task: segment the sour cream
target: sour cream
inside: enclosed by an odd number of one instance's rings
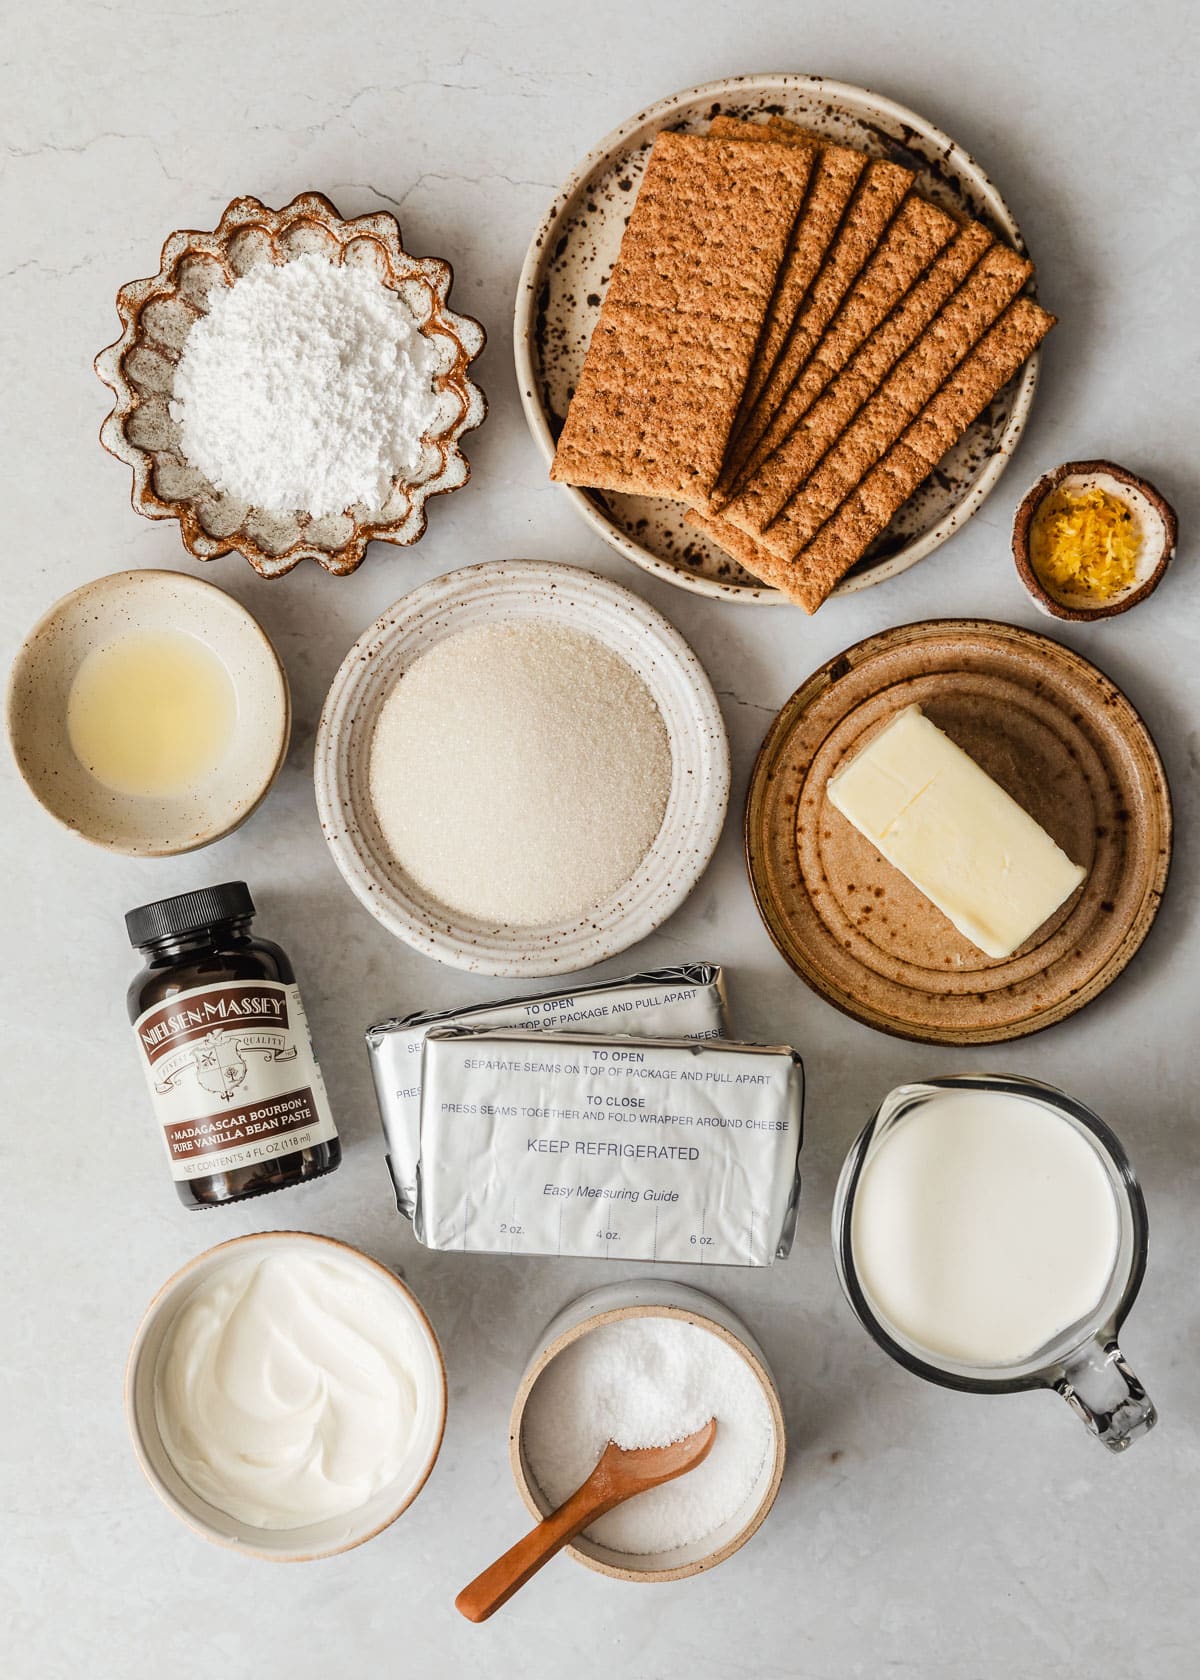
[[[176,1471],[194,1492],[237,1521],[265,1529],[295,1529],[352,1512],[401,1476],[426,1401],[418,1375],[426,1366],[419,1328],[403,1295],[382,1276],[349,1255],[323,1246],[313,1254],[297,1251],[232,1256],[197,1286],[164,1338],[155,1373],[155,1414],[161,1440]]]

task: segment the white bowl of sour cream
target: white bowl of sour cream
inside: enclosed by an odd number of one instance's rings
[[[393,1273],[361,1252],[333,1239],[300,1232],[266,1232],[236,1238],[200,1254],[170,1278],[151,1302],[136,1333],[126,1372],[125,1406],[135,1452],[150,1483],[169,1508],[207,1539],[271,1561],[305,1561],[359,1546],[396,1520],[418,1495],[436,1462],[444,1430],[447,1392],[444,1362],[432,1326],[413,1294]]]

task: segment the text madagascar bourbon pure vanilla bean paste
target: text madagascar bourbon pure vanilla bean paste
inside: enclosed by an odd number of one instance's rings
[[[340,1165],[341,1150],[292,966],[279,945],[250,937],[255,905],[244,882],[231,882],[138,907],[125,916],[130,942],[145,952],[147,964],[128,990],[129,1015],[178,1194],[187,1207],[206,1207],[244,1199],[322,1176]]]

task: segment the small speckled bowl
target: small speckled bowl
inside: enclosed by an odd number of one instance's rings
[[[134,1337],[125,1372],[124,1407],[134,1451],[148,1482],[169,1510],[203,1538],[249,1556],[275,1562],[303,1562],[336,1555],[365,1543],[396,1521],[416,1499],[431,1474],[441,1448],[447,1407],[447,1380],[444,1360],[432,1324],[408,1286],[391,1270],[358,1249],[331,1238],[309,1232],[267,1231],[240,1236],[203,1252],[174,1273],[151,1300]],[[299,1251],[308,1255],[329,1251],[385,1280],[401,1300],[416,1329],[422,1349],[421,1367],[415,1374],[423,1401],[410,1449],[398,1478],[358,1510],[293,1529],[259,1529],[227,1515],[194,1491],[175,1470],[157,1426],[155,1396],[158,1358],[174,1322],[196,1288],[229,1261],[243,1259],[252,1251],[264,1257]]]
[[[484,394],[466,375],[470,364],[482,351],[486,337],[479,323],[448,308],[453,269],[443,259],[415,259],[403,250],[398,220],[385,212],[344,220],[328,198],[310,191],[276,212],[251,196],[232,200],[212,233],[182,230],[167,237],[157,275],[121,286],[116,299],[123,335],[96,357],[95,370],[117,399],[99,434],[105,449],[133,469],[133,507],[148,518],[177,518],[184,546],[197,558],[207,560],[236,549],[264,577],[280,576],[308,557],[338,576],[357,568],[371,539],[409,546],[425,533],[429,497],[462,487],[470,469],[458,442],[487,415]],[[262,509],[218,490],[183,456],[170,407],[176,370],[189,329],[207,311],[209,294],[263,263],[283,263],[308,252],[367,268],[408,303],[423,333],[439,350],[437,423],[423,436],[420,465],[408,479],[396,479],[385,503],[376,509],[359,503],[318,520],[303,511]]]
[[[191,851],[222,838],[246,820],[265,797],[285,758],[290,732],[290,700],[286,674],[266,633],[247,610],[217,587],[190,575],[158,570],[134,570],[96,579],[59,600],[28,634],[14,662],[8,684],[7,723],[12,754],[27,785],[49,814],[93,843],[127,855],[164,856]],[[117,793],[94,778],[75,756],[67,731],[67,707],[72,684],[87,655],[128,633],[148,630],[185,631],[197,637],[223,663],[236,691],[238,725],[223,761],[207,780],[184,795],[167,799]]]
[[[1089,622],[1118,616],[1149,597],[1162,580],[1177,548],[1177,519],[1174,509],[1150,483],[1111,461],[1095,460],[1065,463],[1042,477],[1022,500],[1014,519],[1012,547],[1018,575],[1037,607],[1047,615],[1064,621]],[[1102,602],[1081,593],[1052,591],[1036,571],[1032,561],[1032,537],[1037,517],[1048,496],[1063,485],[1078,493],[1096,487],[1124,500],[1130,506],[1142,539],[1133,580],[1123,592]]]
[[[731,1347],[749,1366],[761,1388],[771,1416],[771,1444],[753,1486],[741,1509],[710,1535],[663,1553],[637,1554],[617,1552],[582,1535],[566,1548],[568,1555],[601,1574],[632,1583],[657,1583],[679,1580],[707,1571],[724,1561],[753,1537],[771,1510],[782,1480],[786,1451],[785,1421],[775,1380],[762,1350],[742,1320],[721,1302],[688,1286],[654,1277],[597,1287],[564,1308],[543,1332],[516,1394],[510,1422],[510,1463],[518,1490],[530,1514],[540,1521],[552,1508],[531,1474],[526,1453],[523,1424],[530,1395],[546,1367],[571,1344],[600,1327],[638,1317],[671,1318],[698,1326]]]
[[[574,566],[507,559],[463,568],[415,589],[375,622],[349,652],[329,690],[318,730],[314,771],[318,809],[327,842],[341,873],[362,903],[391,932],[426,954],[453,966],[489,975],[541,977],[583,969],[625,949],[660,925],[688,896],[708,864],[725,820],[730,776],[728,741],[718,702],[698,659],[672,626],[643,600],[608,580]],[[659,833],[632,877],[611,897],[569,926],[518,927],[466,919],[435,900],[408,877],[388,851],[369,795],[370,756],[377,718],[396,681],[432,644],[474,625],[538,616],[595,637],[626,661],[647,686],[664,719],[672,754],[672,784]]]

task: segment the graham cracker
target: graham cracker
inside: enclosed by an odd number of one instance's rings
[[[819,146],[825,146],[829,144],[827,137],[815,129],[807,127],[776,112],[771,112],[765,115],[763,125],[769,130],[773,137],[788,136],[795,139],[806,140]]]
[[[805,365],[778,404],[756,446],[747,448],[754,422],[736,436],[714,500],[720,502],[723,482],[750,481],[755,471],[790,435],[828,384],[903,299],[959,230],[953,218],[911,192],[893,219],[881,243],[860,274]],[[777,369],[763,398],[767,401],[787,359]]]
[[[838,230],[853,193],[867,163],[866,155],[845,147],[829,146],[785,119],[775,117],[767,123],[750,122],[719,115],[710,122],[709,136],[742,140],[762,140],[765,135],[776,141],[806,148],[810,156],[811,172],[805,203],[795,226],[746,384],[742,402],[743,415],[749,412],[764,388],[794,322]]]
[[[707,514],[697,508],[688,508],[684,515],[684,523],[699,531],[713,542],[725,553],[736,560],[752,575],[786,592],[791,576],[791,566],[767,550],[751,536],[718,516]]]
[[[811,162],[809,149],[772,141],[730,141],[663,131],[656,139],[552,464],[550,477],[576,485],[671,496],[689,501],[706,498],[715,484],[777,276],[804,198]]]
[[[812,542],[790,561],[791,581],[780,586],[809,613],[813,613],[939,461],[1027,359],[1054,324],[1054,318],[1030,299],[1020,297],[1010,306],[846,502],[822,528]]]
[[[877,249],[914,180],[911,173],[887,162],[868,160],[841,225],[752,411],[747,414],[740,427],[727,471],[723,473],[718,505],[727,499],[743,466],[769,429],[775,411],[815,349],[845,297]]]
[[[837,377],[831,379],[769,463],[722,512],[722,519],[749,529],[765,528],[814,470],[901,357],[913,345],[993,243],[991,235],[980,223],[973,223],[960,232],[891,314],[880,324]],[[803,379],[818,378],[825,367],[819,350]]]
[[[807,431],[800,430],[768,461],[738,499],[726,507],[723,516],[787,560],[799,551],[887,450],[1019,292],[1031,272],[1031,264],[1003,245],[992,244],[842,431],[813,466]],[[947,281],[945,274],[929,275],[929,289],[920,293],[912,308],[922,313]],[[959,253],[960,261],[974,247],[974,240]]]
[[[708,137],[665,134],[656,143],[605,294],[608,301],[686,313],[702,313],[725,319],[732,315],[761,319],[761,292],[766,285],[774,288],[780,269],[779,252],[731,235],[732,206],[716,193],[706,194],[699,160],[692,161],[696,146],[710,143]],[[814,148],[809,146],[789,155],[790,172],[803,193],[811,170]],[[686,239],[680,240],[680,197],[688,196]],[[760,127],[756,136],[759,146],[778,146]],[[661,165],[665,155],[673,158],[671,169]]]

